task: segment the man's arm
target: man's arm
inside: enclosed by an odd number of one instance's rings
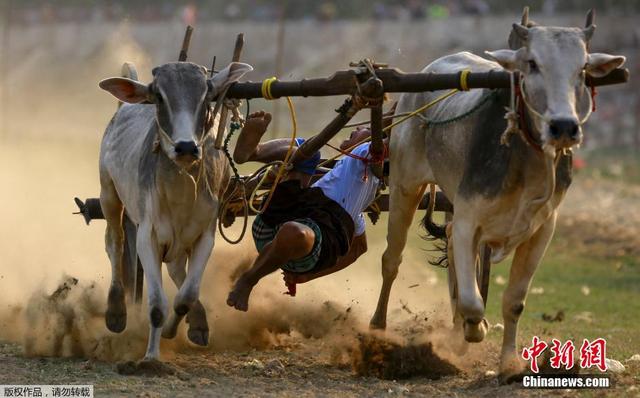
[[[338,258],[335,265],[316,273],[297,274],[289,272],[285,272],[285,281],[292,282],[298,284],[307,282],[339,271],[354,263],[360,256],[366,252],[368,248],[367,245],[366,233],[361,234],[361,235],[354,237],[348,252],[343,256]]]

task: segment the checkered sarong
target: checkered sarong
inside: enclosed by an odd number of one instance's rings
[[[296,260],[292,260],[280,267],[283,269],[291,272],[302,273],[311,271],[316,265],[320,257],[322,238],[322,233],[318,224],[309,218],[293,219],[292,221],[305,225],[313,230],[315,237],[314,244],[311,252],[306,256]],[[255,219],[252,228],[252,232],[257,250],[261,252],[266,244],[270,243],[275,237],[280,227],[280,224],[274,228],[266,224],[259,214]]]

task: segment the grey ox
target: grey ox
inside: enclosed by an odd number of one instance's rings
[[[449,232],[449,281],[455,330],[468,342],[481,342],[487,331],[483,302],[476,279],[476,266],[479,249],[485,243],[491,248],[491,263],[500,262],[515,250],[507,288],[503,296],[504,331],[499,377],[502,382],[512,381],[524,370],[516,352],[517,322],[523,311],[529,285],[554,231],[558,208],[571,182],[571,157],[567,150],[582,142],[582,125],[591,108],[590,93],[585,83],[585,75],[603,76],[624,63],[625,57],[588,52],[588,44],[596,27],[590,23],[586,29],[536,26],[525,23],[513,25],[512,39],[520,44],[510,49],[487,52],[488,60],[466,52],[445,56],[428,65],[422,72],[450,73],[466,69],[479,72],[502,68],[522,73],[525,103],[523,134],[510,134],[500,143],[506,125],[504,108],[510,104],[510,90],[498,90],[493,98],[468,117],[451,124],[425,126],[424,120],[415,117],[392,134],[390,152],[390,210],[386,250],[382,258],[383,282],[377,308],[371,322],[373,328],[385,328],[390,291],[400,265],[409,227],[427,184],[437,183],[452,203],[455,210]],[[458,93],[424,112],[421,116],[432,121],[444,120],[467,112],[490,94],[490,90],[474,90]],[[440,96],[442,91],[401,95],[397,113],[412,111]]]
[[[211,101],[231,83],[252,69],[248,64],[233,63],[210,79],[203,67],[191,63],[181,62],[166,64],[154,69],[152,83],[147,85],[125,78],[112,78],[101,81],[99,86],[126,104],[116,112],[106,130],[101,144],[99,168],[101,189],[100,202],[107,223],[106,248],[112,267],[112,279],[109,291],[106,324],[111,331],[120,332],[126,328],[126,304],[122,278],[123,256],[123,210],[137,226],[137,249],[147,283],[150,330],[145,360],[159,359],[160,337],[174,338],[178,326],[184,315],[188,316],[190,341],[200,345],[208,345],[208,327],[204,308],[198,299],[202,275],[213,248],[219,201],[230,179],[229,165],[223,153],[215,148],[211,131],[217,131],[217,121],[212,118]],[[161,264],[167,263],[169,273],[179,290],[175,298],[170,319],[167,299],[162,287]],[[186,261],[190,264],[186,273]]]

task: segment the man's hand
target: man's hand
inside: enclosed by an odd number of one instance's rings
[[[367,244],[366,235],[364,232],[363,234],[354,238],[351,244],[349,252],[344,257],[339,257],[335,265],[332,266],[316,273],[310,272],[299,274],[283,270],[283,278],[286,284],[301,284],[336,272],[343,269],[352,264],[363,254],[367,251]]]
[[[285,282],[287,285],[294,284],[300,284],[305,283],[315,278],[312,278],[313,274],[302,274],[286,271],[283,270],[283,278]]]

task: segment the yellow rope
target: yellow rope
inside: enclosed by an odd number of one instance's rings
[[[273,100],[274,98],[272,95],[271,90],[271,86],[273,82],[277,81],[277,77],[273,77],[263,80],[261,88],[261,92],[263,97],[268,100]]]
[[[470,70],[466,69],[464,70],[462,70],[460,76],[460,86],[462,91],[467,91],[469,90],[468,83],[468,76],[470,72]]]
[[[267,209],[277,186],[287,170],[296,145],[297,129],[297,120],[294,106],[290,97],[286,97],[292,123],[292,135],[289,147],[283,162],[276,162],[280,165],[275,179],[272,184],[266,198],[263,202],[261,209],[255,209],[253,203],[256,193],[266,180],[270,172],[269,168],[253,191],[250,197],[249,204],[252,210],[258,214],[260,214]]]
[[[395,122],[384,128],[383,127],[383,132],[387,131],[391,129],[397,125],[402,123],[410,118],[415,116],[425,110],[453,95],[459,91],[458,89],[453,89],[448,92],[444,94],[423,106],[411,112],[402,118]],[[322,167],[328,163],[337,159],[344,155],[340,152],[339,154],[320,163],[317,167]],[[355,148],[363,143],[370,141],[371,137],[367,137],[344,151],[349,152]]]

